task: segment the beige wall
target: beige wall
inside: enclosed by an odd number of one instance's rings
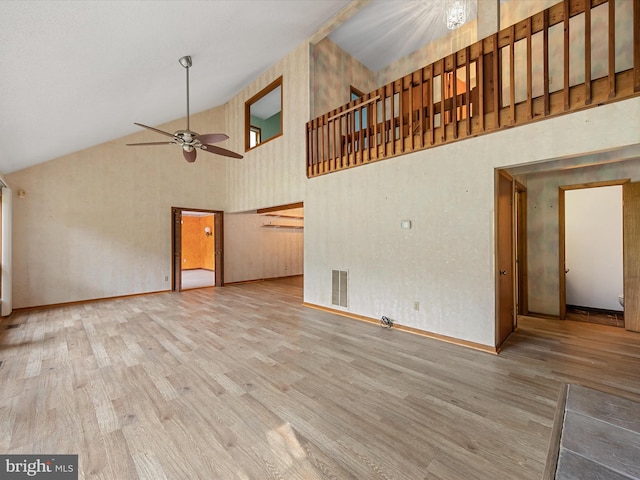
[[[303,262],[304,234],[303,229],[273,228],[264,228],[263,225],[273,224],[286,225],[302,225],[301,220],[270,217],[257,214],[253,211],[225,215],[225,282],[231,282],[282,277],[303,274],[304,268]],[[227,265],[232,265],[231,271],[227,270]]]
[[[285,273],[278,270],[284,262],[264,263],[280,256],[278,237],[259,229],[255,214],[230,213],[305,201],[304,265],[306,302],[331,307],[331,269],[348,269],[350,278],[349,312],[377,318],[385,314],[401,324],[486,345],[494,345],[494,169],[640,142],[640,98],[625,101],[308,180],[305,175],[305,124],[310,118],[310,47],[303,43],[224,106],[194,117],[192,123],[200,132],[225,131],[231,138],[223,147],[243,152],[244,102],[282,74],[284,94],[283,135],[245,154],[242,160],[223,159],[200,152],[198,162],[188,166],[177,149],[123,147],[125,142],[152,140],[152,134],[144,132],[6,176],[14,190],[25,189],[28,197],[14,201],[14,301],[16,307],[46,304],[168,289],[171,263],[170,240],[170,206],[225,210],[225,279],[233,282],[295,273],[293,260]],[[400,230],[400,220],[412,220],[412,230]],[[182,120],[165,127],[170,131],[184,126]],[[420,311],[413,309],[414,301],[420,301]],[[262,249],[271,244],[272,252]]]
[[[623,162],[591,167],[530,175],[526,178],[527,196],[527,234],[529,285],[529,311],[555,316],[559,314],[559,227],[558,204],[559,198],[558,187],[602,181],[625,179],[629,178],[633,181],[640,181],[640,158]],[[636,142],[640,142],[640,134],[636,134]]]
[[[489,346],[495,345],[495,300],[494,169],[630,144],[640,143],[640,97],[572,114],[316,178],[309,181],[305,205],[305,302],[331,307],[331,269],[349,270],[349,312],[376,318],[386,315],[400,324]],[[411,230],[400,230],[401,220],[412,220]],[[420,302],[420,311],[414,311],[414,301]]]
[[[305,125],[309,118],[310,47],[304,44],[289,54],[224,106],[192,116],[190,125],[199,132],[226,132],[231,138],[220,146],[246,154],[243,160],[228,159],[200,151],[195,164],[185,162],[178,147],[124,147],[125,143],[157,140],[153,133],[145,131],[7,175],[6,179],[16,190],[25,189],[27,197],[14,205],[14,308],[165,290],[170,288],[171,269],[170,210],[172,206],[229,211],[253,209],[303,201],[306,181],[305,158]],[[244,102],[280,75],[284,77],[283,135],[249,152],[243,153]],[[235,262],[232,246],[229,259],[225,251],[225,280],[234,281],[301,273],[302,267],[293,261],[282,261],[278,265],[288,264],[286,273],[282,273],[274,266],[267,265],[259,276],[242,262]],[[224,227],[227,245],[241,245],[247,227],[232,221]],[[265,242],[262,250],[269,259],[283,259],[279,247],[273,242]],[[167,131],[184,128],[185,120],[181,119],[159,127]]]
[[[349,55],[328,38],[326,38],[313,46],[312,85],[313,96],[312,101],[314,118],[350,102],[350,87],[352,86],[364,93],[370,92],[377,88],[375,74],[357,60]]]
[[[303,201],[306,177],[306,152],[305,148],[306,123],[310,118],[309,96],[310,86],[310,48],[308,44],[303,44],[294,50],[231,100],[227,105],[227,132],[233,141],[231,148],[244,154],[244,159],[229,161],[226,174],[227,194],[227,212],[233,212],[252,210]],[[245,102],[280,76],[283,76],[283,135],[265,143],[244,153],[244,109]]]
[[[233,141],[231,148],[243,153],[244,160],[228,160],[226,174],[226,201],[224,225],[225,259],[225,282],[233,282],[303,274],[303,232],[289,230],[277,231],[261,228],[265,218],[255,214],[256,209],[288,204],[304,201],[306,181],[306,123],[310,118],[310,48],[306,43],[294,50],[243,90],[226,105],[227,132]],[[265,143],[254,149],[244,153],[244,106],[246,101],[280,76],[283,76],[283,135]],[[243,213],[253,209],[254,213]]]
[[[158,140],[153,133],[144,131],[7,175],[6,179],[13,187],[27,191],[24,199],[14,198],[13,247],[14,308],[25,307],[170,289],[171,267],[171,206],[207,209],[223,209],[225,200],[225,159],[200,151],[196,163],[187,164],[179,148],[171,146],[147,147],[126,147],[125,143]],[[224,113],[221,108],[192,116],[192,127],[201,132],[224,131]],[[172,131],[185,127],[182,119],[163,126],[164,130]]]

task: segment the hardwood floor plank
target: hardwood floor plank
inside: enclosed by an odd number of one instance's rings
[[[512,478],[537,480],[542,475],[560,384],[570,382],[640,401],[640,335],[613,327],[524,317],[498,357],[392,329],[387,329],[302,306],[302,287],[284,282],[266,281],[224,287],[119,299],[12,314],[0,327],[0,450],[7,453],[78,453],[81,479],[212,479],[234,480],[415,479],[481,479]],[[597,400],[584,403],[581,408],[597,408]],[[9,323],[19,327],[2,330]]]

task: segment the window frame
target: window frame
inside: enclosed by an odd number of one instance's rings
[[[283,77],[280,76],[245,102],[245,131],[244,135],[245,139],[245,152],[255,149],[266,143],[283,135]],[[250,146],[251,128],[251,106],[278,88],[280,86],[280,118],[279,133],[263,141],[262,140],[253,147]],[[254,128],[260,128],[254,126]],[[262,136],[260,131],[260,137]]]

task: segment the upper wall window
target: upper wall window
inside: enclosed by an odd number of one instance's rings
[[[273,82],[245,103],[245,150],[247,151],[278,136],[282,135],[282,77],[280,77]]]

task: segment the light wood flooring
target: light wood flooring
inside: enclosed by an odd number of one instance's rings
[[[640,335],[612,327],[522,317],[520,327],[497,356],[304,307],[301,287],[273,280],[176,293],[158,294],[16,313],[4,321],[0,335],[0,450],[4,453],[79,453],[80,479],[221,479],[225,480],[414,479],[539,479],[543,471],[560,384],[570,381],[640,401]]]
[[[617,312],[615,311],[606,312],[580,307],[567,306],[566,315],[566,319],[570,320],[607,325],[625,328],[624,317],[624,311]]]

